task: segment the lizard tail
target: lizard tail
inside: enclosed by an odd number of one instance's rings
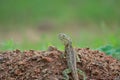
[[[77,68],[75,66],[74,69],[72,71],[73,79],[75,80],[79,80],[78,71],[77,73]]]

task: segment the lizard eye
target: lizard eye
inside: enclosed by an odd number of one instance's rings
[[[62,36],[65,37],[65,35]]]

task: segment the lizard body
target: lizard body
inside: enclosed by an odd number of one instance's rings
[[[86,80],[86,76],[84,72],[82,70],[78,69],[77,68],[77,60],[80,61],[79,57],[78,57],[76,52],[74,50],[72,46],[72,41],[70,37],[63,33],[60,33],[58,36],[59,38],[63,43],[65,47],[65,52],[67,63],[68,69],[66,69],[63,71],[63,75],[66,77],[65,80],[69,80],[69,76],[66,74],[72,73],[73,80],[79,80],[78,73],[82,75],[83,76],[83,80]]]
[[[60,33],[59,36],[59,38],[63,43],[65,47],[65,51],[67,62],[68,67],[70,70],[70,72],[67,68],[67,73],[71,72],[72,74],[73,79],[75,80],[79,80],[79,77],[78,76],[76,63],[77,55],[73,49],[72,45],[72,41],[69,36],[66,35],[62,33]]]

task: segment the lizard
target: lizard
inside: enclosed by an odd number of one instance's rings
[[[78,69],[77,68],[77,57],[78,59],[77,54],[74,50],[72,46],[72,41],[70,37],[63,33],[60,33],[58,36],[60,40],[61,40],[65,47],[65,52],[67,63],[68,69],[65,69],[63,72],[63,74],[65,78],[63,79],[68,80],[69,80],[69,78],[68,74],[71,73],[73,78],[73,80],[79,80],[79,78],[78,73],[82,75],[84,79],[82,80],[86,80],[86,77],[84,72]]]

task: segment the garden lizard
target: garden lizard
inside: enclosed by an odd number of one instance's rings
[[[83,75],[84,80],[86,80],[85,77],[86,79],[84,72],[78,69],[77,68],[77,54],[74,50],[72,46],[72,41],[70,37],[63,33],[60,33],[58,36],[59,38],[63,43],[65,47],[65,52],[67,63],[68,69],[65,69],[63,72],[64,77],[65,75],[65,80],[69,80],[69,78],[68,74],[71,73],[72,73],[72,76],[74,80],[79,80],[78,74],[79,72],[82,76]]]

